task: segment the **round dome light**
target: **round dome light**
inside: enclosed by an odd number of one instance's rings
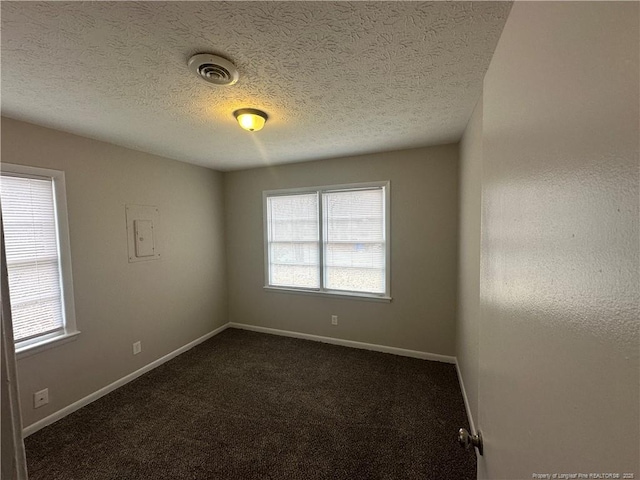
[[[264,126],[268,117],[266,113],[257,109],[247,108],[235,110],[233,114],[241,127],[246,130],[252,132],[261,130]]]

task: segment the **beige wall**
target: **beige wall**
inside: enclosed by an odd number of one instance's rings
[[[2,162],[65,170],[77,325],[81,333],[76,341],[18,360],[18,370],[25,427],[90,394],[226,323],[227,317],[223,222],[223,200],[222,173],[9,119],[2,118]],[[161,260],[128,264],[125,204],[156,205],[160,213],[158,237]],[[50,404],[33,410],[32,393],[43,388],[49,388]],[[142,340],[142,354],[132,355],[132,342]]]
[[[482,175],[482,97],[477,104],[466,128],[460,144],[460,167],[459,188],[460,192],[459,233],[458,300],[458,306],[456,328],[456,355],[467,398],[470,413],[474,422],[478,416],[478,331],[480,319],[480,246]]]
[[[457,248],[457,186],[458,160],[457,145],[443,146],[232,172],[225,174],[226,233],[228,265],[229,319],[234,322],[447,355],[454,355],[454,345]],[[263,221],[262,190],[391,180],[391,303],[381,303],[355,299],[339,299],[263,291],[264,279]],[[329,319],[332,314],[339,315],[339,326],[332,326]]]
[[[483,178],[479,422],[485,441],[485,452],[478,462],[482,478],[532,478],[532,473],[619,473],[633,473],[639,479],[640,372],[639,345],[638,223],[639,76],[640,5],[635,2],[515,2],[485,79],[483,109]]]

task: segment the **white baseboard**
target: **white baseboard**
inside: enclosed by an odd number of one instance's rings
[[[24,438],[57,421],[124,385],[128,383],[168,361],[220,333],[230,326],[226,324],[179,348],[124,377],[77,401],[34,423],[23,429],[23,438]]]
[[[355,348],[375,351],[393,354],[403,356],[455,364],[456,362],[456,357],[399,348],[341,339],[289,331],[256,326],[245,324],[231,322],[227,325],[231,328],[235,328],[276,335],[290,337]]]
[[[457,373],[462,394],[467,415],[471,430],[471,434],[475,434],[476,430],[473,417],[471,411],[469,403],[460,368],[457,359],[457,357],[455,362]]]

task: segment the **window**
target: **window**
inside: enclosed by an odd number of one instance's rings
[[[17,353],[53,343],[76,335],[69,246],[64,177],[64,172],[23,166],[3,164],[0,179],[0,194],[3,228],[14,338]]]
[[[389,256],[389,182],[264,192],[265,228],[265,276],[266,288],[292,290],[305,292],[390,299]]]

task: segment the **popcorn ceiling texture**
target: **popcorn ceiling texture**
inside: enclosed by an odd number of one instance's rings
[[[4,115],[192,163],[227,170],[437,144],[458,141],[481,91],[482,81],[511,6],[509,2],[2,2],[2,111]],[[234,62],[240,70],[240,81],[233,87],[212,87],[187,70],[188,57],[201,52],[221,54]],[[231,112],[240,107],[260,108],[270,115],[263,131],[252,134],[240,130]]]

